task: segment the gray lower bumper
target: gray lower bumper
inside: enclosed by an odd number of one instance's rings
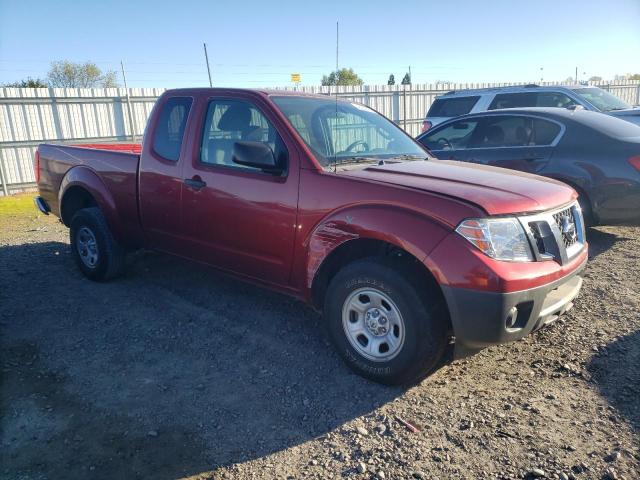
[[[584,265],[570,275],[550,284],[522,291],[506,293],[497,293],[459,288],[442,287],[448,305],[456,342],[455,354],[456,358],[466,357],[488,346],[514,341],[520,339],[545,325],[554,321],[573,306],[573,301],[578,295],[582,285],[582,278],[578,275]]]
[[[46,201],[41,197],[39,196],[34,198],[34,202],[36,206],[43,214],[48,215],[50,212],[50,208]]]

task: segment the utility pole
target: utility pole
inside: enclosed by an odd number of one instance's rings
[[[127,83],[125,70],[124,65],[122,60],[121,65],[123,80],[125,88],[127,101],[127,105],[129,121],[129,126],[131,137],[132,142],[135,142],[135,132],[133,118],[133,113],[131,101],[129,93],[129,89]]]
[[[580,83],[578,81],[578,68],[576,65],[575,70],[575,75],[574,80],[576,84]]]
[[[210,87],[212,87],[212,81],[210,68],[207,50],[207,46],[206,43],[203,43],[204,49],[205,59],[207,67],[208,76],[209,82]]]

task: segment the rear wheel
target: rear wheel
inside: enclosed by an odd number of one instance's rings
[[[331,339],[341,356],[354,371],[371,380],[390,385],[412,383],[426,376],[438,363],[446,347],[448,319],[440,296],[431,288],[418,287],[421,283],[404,274],[385,259],[370,258],[356,261],[344,267],[331,281],[325,299],[325,318]]]
[[[70,241],[73,255],[78,266],[85,276],[96,281],[105,281],[116,277],[122,273],[124,266],[125,254],[124,249],[120,246],[111,233],[105,218],[99,208],[93,207],[78,210],[72,218],[70,229]]]

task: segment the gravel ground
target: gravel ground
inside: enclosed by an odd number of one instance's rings
[[[105,285],[86,281],[72,263],[66,229],[51,218],[32,213],[0,217],[0,284],[1,382],[0,479],[222,478],[426,478],[514,478],[639,479],[640,470],[640,228],[599,228],[588,231],[592,256],[577,306],[558,322],[520,342],[489,349],[465,361],[446,363],[419,385],[409,389],[381,387],[352,374],[330,348],[319,315],[295,300],[238,282],[207,268],[155,253],[140,253],[131,258],[126,277]]]

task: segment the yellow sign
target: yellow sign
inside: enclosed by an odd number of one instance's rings
[[[299,83],[301,80],[301,75],[298,73],[295,73],[291,74],[291,82],[295,83]]]

